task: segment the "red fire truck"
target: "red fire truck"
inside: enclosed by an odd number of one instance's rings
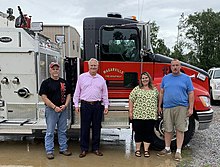
[[[29,18],[22,16],[15,21],[10,9],[8,15],[0,12],[0,134],[35,134],[46,129],[44,114],[44,110],[45,106],[38,94],[39,88],[42,81],[49,76],[48,64],[53,61],[58,61],[61,65],[61,76],[66,78],[71,84],[73,94],[78,75],[88,70],[88,60],[93,57],[98,59],[100,65],[99,72],[106,80],[108,88],[110,101],[109,114],[103,118],[102,128],[130,128],[128,113],[128,98],[130,91],[139,83],[140,74],[144,71],[148,71],[153,78],[154,85],[159,89],[162,77],[170,72],[170,63],[172,59],[166,56],[153,53],[150,42],[150,27],[148,23],[140,22],[134,19],[126,19],[117,14],[111,14],[107,17],[99,17],[85,18],[83,23],[84,53],[82,58],[64,57],[61,55],[60,48],[38,32],[34,32],[28,28],[31,23]],[[194,114],[190,117],[189,128],[185,135],[184,145],[188,143],[192,137],[196,128],[200,129],[204,129],[208,128],[212,120],[213,112],[210,105],[209,86],[209,78],[207,72],[189,64],[181,62],[183,72],[189,75],[192,79],[195,90],[195,97]],[[154,147],[160,148],[164,148],[163,120],[158,120],[155,130],[155,134]],[[69,105],[68,130],[80,129],[80,122],[79,115],[74,113],[74,105]],[[173,146],[175,142],[175,136],[173,136]],[[28,21],[24,24],[24,20]]]
[[[99,72],[106,80],[108,88],[110,103],[109,114],[103,121],[103,127],[125,127],[129,125],[128,112],[128,97],[131,90],[138,84],[141,73],[145,71],[149,72],[153,79],[154,84],[159,90],[162,77],[170,72],[170,66],[171,58],[163,55],[153,53],[150,41],[150,26],[148,23],[140,22],[134,19],[127,18],[123,18],[118,14],[109,14],[108,17],[97,17],[85,18],[83,24],[83,31],[84,53],[81,60],[75,60],[76,65],[75,69],[80,73],[88,71],[88,60],[93,57],[99,61]],[[189,121],[189,129],[185,134],[184,144],[188,144],[194,133],[196,128],[200,129],[204,129],[208,128],[213,116],[213,111],[210,106],[209,83],[209,78],[207,72],[201,69],[181,61],[182,71],[191,77],[195,90],[195,97],[194,112]],[[159,120],[155,128],[155,139],[153,145],[157,148],[164,148],[164,139],[163,120]],[[175,137],[174,135],[172,144],[175,148]],[[76,83],[76,77],[75,80],[71,83]],[[196,122],[198,122],[198,126],[196,126]]]

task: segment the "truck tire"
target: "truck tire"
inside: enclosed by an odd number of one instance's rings
[[[159,119],[155,126],[154,130],[153,143],[151,145],[152,148],[156,150],[161,150],[165,148],[164,133],[163,122],[162,118],[160,121]],[[193,136],[195,131],[195,120],[193,116],[192,115],[189,119],[188,131],[185,132],[183,146],[187,145],[189,143]],[[174,132],[174,134],[171,143],[171,150],[175,150],[176,148],[176,136]]]

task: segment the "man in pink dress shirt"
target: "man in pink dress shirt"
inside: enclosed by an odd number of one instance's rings
[[[77,82],[73,100],[75,107],[75,111],[79,113],[80,112],[81,119],[80,142],[81,152],[79,156],[81,158],[85,157],[88,152],[89,148],[90,131],[90,127],[92,124],[92,151],[95,155],[99,156],[103,156],[103,155],[99,150],[100,143],[101,123],[103,115],[103,110],[105,115],[106,114],[108,113],[108,104],[109,106],[108,97],[108,92],[106,82],[102,76],[97,73],[98,69],[98,62],[96,59],[92,58],[88,61],[89,71],[84,73],[80,75]],[[79,102],[81,102],[81,105],[79,109],[79,106]],[[102,104],[102,101],[104,105],[104,109]]]

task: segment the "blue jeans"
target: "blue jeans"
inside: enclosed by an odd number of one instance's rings
[[[67,111],[66,109],[63,111],[59,113],[55,112],[52,108],[46,106],[45,111],[45,115],[47,127],[45,138],[45,147],[47,154],[49,153],[53,153],[54,151],[54,133],[56,125],[57,125],[58,137],[59,147],[60,151],[64,151],[67,150],[67,139],[66,135],[67,127]]]

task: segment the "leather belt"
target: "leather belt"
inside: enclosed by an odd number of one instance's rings
[[[101,104],[101,101],[89,101],[81,100],[81,103],[86,103],[92,105],[97,104]]]

